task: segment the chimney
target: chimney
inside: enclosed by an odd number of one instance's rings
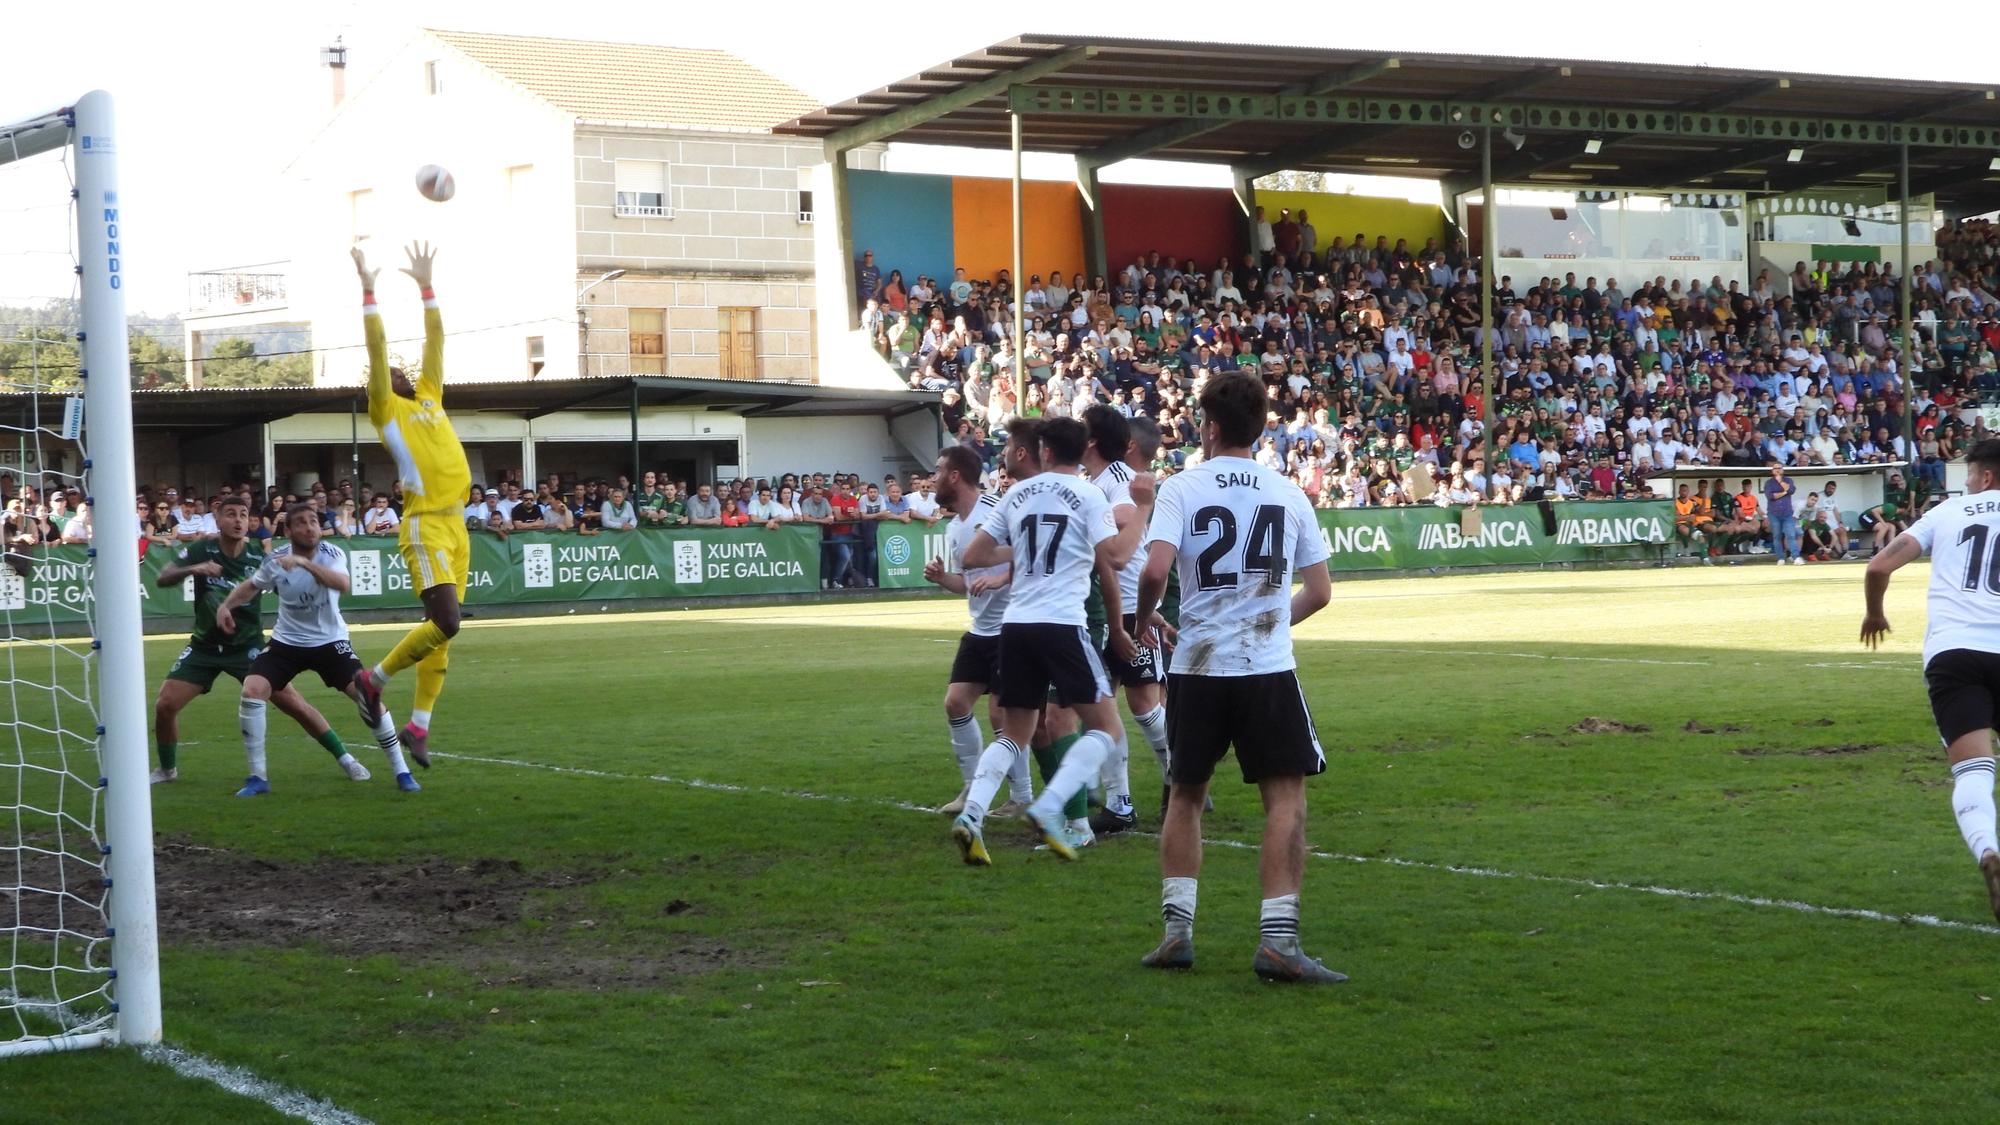
[[[345,99],[345,74],[347,50],[343,43],[342,37],[337,36],[334,45],[322,49],[320,53],[320,63],[331,71],[332,99],[334,105],[339,106]]]

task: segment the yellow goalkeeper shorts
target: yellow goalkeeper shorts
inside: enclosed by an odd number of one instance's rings
[[[470,552],[468,532],[462,519],[439,513],[406,515],[400,530],[400,547],[415,590],[419,593],[444,584],[455,585],[461,603],[467,591]]]

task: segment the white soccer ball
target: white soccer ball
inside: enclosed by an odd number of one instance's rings
[[[440,165],[428,164],[417,170],[415,178],[417,188],[422,195],[434,202],[445,202],[452,198],[455,192],[455,181],[449,172]]]

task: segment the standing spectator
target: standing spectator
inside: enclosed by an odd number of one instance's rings
[[[627,532],[635,530],[638,525],[637,512],[622,488],[613,487],[608,496],[600,506],[600,525],[603,530],[610,531]]]
[[[521,491],[508,517],[512,530],[543,530],[548,526],[544,520],[542,507],[534,496]]]
[[[721,505],[722,509],[719,518],[719,525],[726,528],[735,528],[747,526],[750,522],[749,514],[737,501],[733,494],[723,498]]]
[[[855,565],[855,547],[858,542],[860,501],[850,490],[844,478],[836,477],[833,490],[827,499],[832,511],[833,522],[827,528],[828,539],[837,546],[836,556],[837,562],[833,576],[834,586],[858,586],[864,584]]]
[[[712,486],[708,484],[702,484],[697,487],[697,495],[687,503],[685,522],[691,526],[721,526],[722,504],[715,497]]]
[[[363,533],[355,502],[351,499],[343,498],[335,511],[332,532],[335,536],[344,538],[357,536]]]
[[[872,250],[863,251],[856,273],[856,286],[859,303],[865,306],[868,302],[876,297],[881,281],[881,273],[875,262]]]

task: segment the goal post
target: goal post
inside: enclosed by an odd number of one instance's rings
[[[110,95],[94,90],[66,109],[0,128],[0,167],[51,154],[68,170],[74,319],[65,322],[76,347],[67,365],[35,359],[0,388],[21,405],[0,442],[19,446],[19,484],[75,488],[91,509],[85,546],[34,548],[9,540],[0,577],[4,689],[12,713],[1,714],[0,749],[0,1057],[160,1040],[162,1031],[139,558],[131,504],[137,491],[117,161],[118,137]],[[35,582],[36,567],[70,565],[79,556],[89,572],[90,598],[81,606],[89,637],[72,636]],[[81,385],[81,425],[65,403]],[[36,357],[52,335],[39,326],[32,330]]]

